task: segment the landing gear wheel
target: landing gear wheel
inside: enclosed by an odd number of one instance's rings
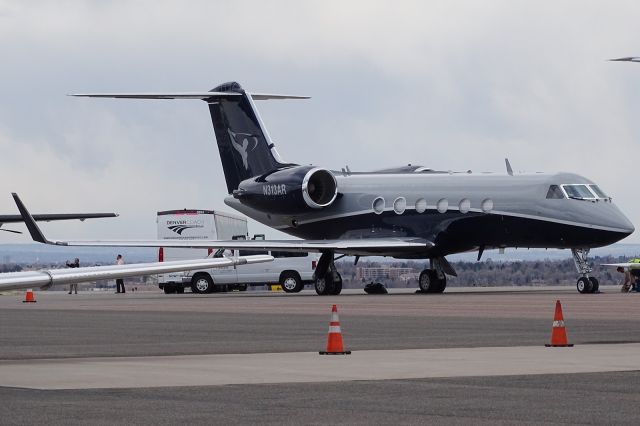
[[[599,291],[599,284],[598,280],[594,277],[589,277],[589,281],[591,282],[592,286],[592,293],[598,293]]]
[[[338,295],[341,293],[342,287],[342,278],[340,274],[336,272],[337,280],[334,280],[332,288],[330,294],[333,295]]]
[[[280,284],[285,293],[295,293],[300,292],[303,288],[303,284],[300,278],[296,273],[292,272],[286,272],[281,275]]]
[[[422,292],[427,293],[433,293],[438,286],[438,279],[437,275],[435,271],[431,269],[424,269],[421,273],[419,277],[419,287]]]
[[[171,285],[165,284],[163,289],[165,294],[172,294],[176,293],[176,287],[173,285]]]
[[[593,284],[589,278],[585,277],[582,277],[578,279],[577,284],[577,289],[579,293],[584,294],[591,293],[593,290]]]
[[[314,282],[314,286],[317,294],[320,295],[326,295],[330,294],[329,291],[332,286],[328,286],[325,278],[316,278]]]
[[[193,277],[191,285],[192,292],[198,294],[203,294],[212,293],[214,284],[212,278],[207,274],[203,274],[201,275],[197,275]]]
[[[446,281],[446,275],[442,274],[442,276],[438,278],[432,291],[434,293],[443,293],[446,287],[447,282]]]

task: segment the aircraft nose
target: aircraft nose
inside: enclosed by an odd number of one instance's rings
[[[616,227],[620,229],[622,233],[626,234],[626,236],[631,235],[635,230],[635,228],[631,221],[617,208],[615,208],[613,214],[611,218],[614,223]]]

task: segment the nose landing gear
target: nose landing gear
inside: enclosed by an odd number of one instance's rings
[[[578,273],[582,275],[578,280],[576,285],[578,292],[582,294],[599,292],[599,283],[596,278],[588,275],[592,272],[592,269],[587,262],[588,254],[590,250],[586,248],[584,249],[571,249],[574,262]]]

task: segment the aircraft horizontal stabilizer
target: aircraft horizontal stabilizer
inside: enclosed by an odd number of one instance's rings
[[[110,98],[141,99],[196,99],[205,100],[213,98],[235,97],[243,95],[241,93],[233,92],[178,92],[174,93],[89,93],[71,94],[68,96],[81,97]],[[266,94],[250,93],[252,99],[257,100],[286,99],[309,99],[309,96],[284,95],[280,94]]]
[[[86,267],[9,273],[0,273],[0,291],[31,288],[41,288],[45,289],[57,285],[63,285],[140,276],[184,271],[223,267],[272,261],[274,257],[266,255],[256,255],[236,258],[212,258],[166,262],[160,262],[133,264]]]

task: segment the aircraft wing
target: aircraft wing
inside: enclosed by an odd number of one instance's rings
[[[423,239],[408,237],[373,238],[357,239],[323,240],[195,240],[188,241],[182,240],[130,240],[108,241],[62,241],[48,240],[44,235],[16,193],[12,193],[13,197],[29,231],[34,241],[46,244],[66,246],[98,246],[121,247],[164,247],[187,248],[220,248],[258,250],[273,250],[303,252],[316,252],[331,251],[344,254],[365,256],[374,255],[387,255],[391,256],[412,255],[422,255],[428,253],[434,246],[433,242]]]
[[[20,272],[6,273],[0,273],[0,291],[31,288],[41,288],[45,289],[55,285],[63,285],[147,275],[193,270],[215,268],[272,261],[274,257],[265,255],[255,255],[236,258],[211,258],[179,261],[100,266]]]
[[[374,239],[365,239],[317,240],[192,240],[188,241],[182,240],[106,240],[84,241],[65,241],[35,240],[48,244],[67,246],[138,247],[204,248],[245,249],[255,251],[270,250],[296,252],[317,252],[330,251],[350,255],[397,255],[426,252],[434,246],[431,242],[422,239],[412,238],[388,238]]]
[[[114,213],[69,213],[67,214],[34,214],[32,218],[36,221],[49,221],[72,220],[76,219],[83,221],[86,219],[101,218],[118,217],[118,214]],[[0,224],[24,222],[24,220],[21,215],[0,215]]]
[[[611,264],[601,264],[601,266],[620,267],[632,269],[640,269],[640,263],[613,263]]]

